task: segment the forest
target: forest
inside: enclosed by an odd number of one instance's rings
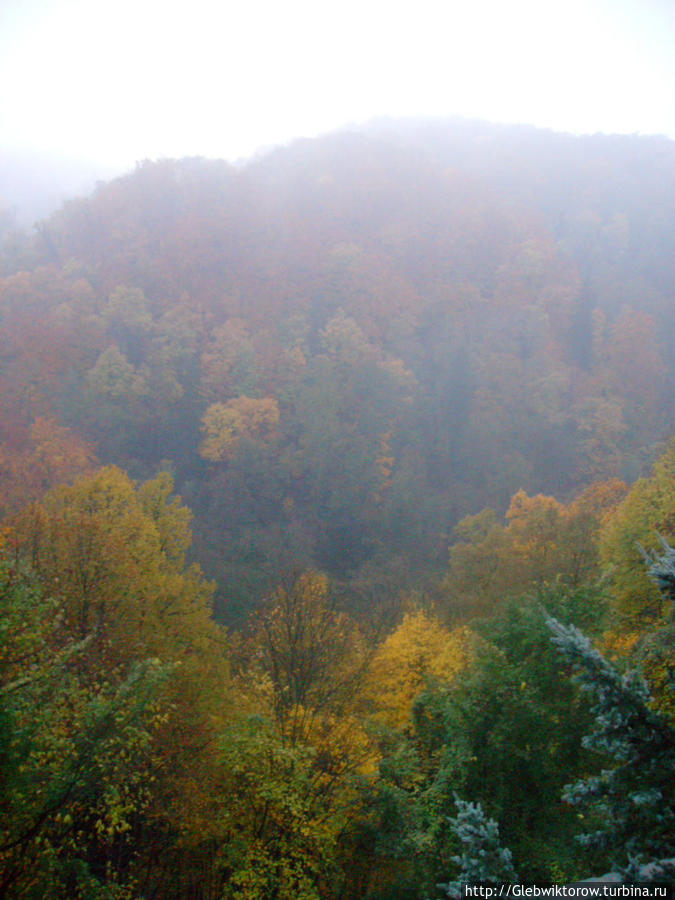
[[[461,883],[570,883],[612,872],[627,880],[675,881],[675,549],[675,143],[663,137],[569,135],[478,121],[383,120],[268,151],[238,165],[205,158],[145,161],[21,231],[0,212],[0,897],[52,900],[424,900],[461,895]]]

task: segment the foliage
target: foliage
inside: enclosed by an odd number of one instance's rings
[[[669,545],[667,541],[661,538],[662,552],[653,554],[653,558],[647,557],[648,566],[647,571],[648,575],[656,585],[661,595],[669,602],[675,606],[675,549]]]
[[[159,768],[153,744],[165,718],[165,708],[159,699],[162,686],[171,670],[156,660],[138,661],[114,684],[101,673],[97,684],[90,684],[81,671],[89,639],[77,642],[69,637],[60,603],[46,595],[41,584],[20,574],[2,561],[0,565],[0,589],[2,602],[0,668],[0,718],[2,725],[0,752],[2,806],[4,811],[0,828],[0,883],[3,895],[40,898],[65,896],[126,897],[136,888],[130,864],[134,851],[133,828],[150,803],[152,786]]]
[[[72,823],[49,814],[39,826],[51,842],[8,848],[11,876],[38,896],[155,896],[173,900],[299,896],[415,900],[449,875],[458,847],[449,825],[456,790],[497,820],[523,877],[560,880],[581,875],[574,810],[558,801],[563,783],[596,775],[598,759],[579,745],[590,724],[588,708],[550,648],[543,617],[531,594],[553,615],[597,635],[605,602],[594,583],[604,573],[613,598],[609,646],[643,666],[658,711],[672,718],[673,622],[644,573],[636,540],[649,552],[672,537],[673,447],[615,510],[624,489],[660,450],[673,400],[673,211],[662,199],[673,192],[673,148],[665,140],[634,138],[574,138],[479,124],[381,123],[359,131],[299,143],[236,167],[208,159],[147,161],[0,247],[0,514],[11,524],[3,647],[2,737],[11,794],[8,828],[21,835],[82,762],[82,779],[65,800]],[[213,612],[241,630],[227,635],[211,619]],[[219,582],[215,595],[194,560]],[[174,482],[195,513],[172,494]],[[409,599],[429,597],[424,613]]]
[[[518,882],[518,877],[513,869],[510,850],[500,847],[498,824],[492,819],[487,819],[480,804],[473,804],[456,798],[457,816],[449,821],[452,829],[463,849],[461,855],[452,857],[452,862],[458,867],[459,871],[454,881],[442,886],[450,897],[463,897],[463,884],[478,885],[500,884]]]
[[[72,430],[63,427],[53,418],[38,418],[30,426],[25,435],[15,437],[15,442],[0,445],[0,515],[5,517],[17,512],[30,501],[37,501],[43,493],[59,484],[71,482],[75,477],[91,471],[97,462],[92,446],[84,442]]]
[[[606,661],[578,629],[550,618],[546,621],[553,634],[552,640],[572,665],[583,689],[593,697],[594,730],[583,739],[584,746],[602,755],[613,766],[565,787],[564,797],[567,802],[590,811],[593,830],[579,836],[582,845],[602,851],[624,872],[636,866],[672,857],[675,850],[672,839],[675,816],[672,800],[672,787],[675,774],[675,735],[666,718],[650,707],[648,686],[637,672],[630,670],[623,674]]]
[[[450,566],[443,583],[447,614],[455,620],[491,612],[492,606],[507,593],[514,595],[532,588],[539,589],[556,582],[575,587],[587,583],[599,575],[598,542],[601,527],[612,515],[625,490],[623,482],[612,480],[591,485],[565,505],[543,494],[531,498],[522,490],[513,495],[505,516],[506,524],[500,524],[494,510],[486,509],[477,515],[465,517],[455,528],[456,543],[450,548]]]
[[[397,883],[383,892],[382,896],[418,897],[420,884],[428,891],[452,870],[451,857],[458,847],[447,826],[456,794],[473,797],[489,815],[499,821],[504,839],[514,854],[515,865],[523,879],[549,881],[578,876],[583,854],[574,848],[572,838],[577,829],[576,817],[559,799],[570,772],[593,766],[589,756],[579,746],[590,721],[587,705],[567,679],[565,667],[552,651],[541,603],[564,619],[572,619],[598,630],[603,606],[596,592],[584,588],[564,593],[558,590],[533,598],[521,598],[506,605],[499,614],[476,625],[480,633],[474,638],[471,662],[449,682],[430,679],[412,704],[412,723],[403,733],[382,733],[380,775],[371,804],[378,872],[393,864],[399,867]]]
[[[47,668],[49,677],[35,682],[51,694],[34,696],[25,711],[26,747],[16,753],[31,753],[30,744],[37,745],[35,765],[49,778],[52,757],[59,760],[53,777],[68,788],[84,763],[87,774],[81,790],[91,793],[91,803],[71,810],[68,829],[80,829],[91,844],[91,828],[97,828],[108,843],[101,851],[95,841],[82,859],[93,858],[97,870],[110,864],[108,879],[163,879],[163,865],[174,866],[176,843],[181,832],[193,835],[189,843],[209,843],[210,831],[200,826],[214,811],[213,789],[217,770],[213,746],[229,705],[224,635],[210,619],[210,588],[195,565],[185,567],[185,555],[190,543],[189,512],[172,493],[172,479],[164,473],[138,487],[118,469],[109,467],[51,491],[16,517],[10,535],[13,554],[19,567],[29,567],[51,591],[55,630],[40,638],[46,653],[59,645],[76,648],[65,663],[52,661]],[[147,725],[138,724],[147,692],[143,686],[154,671],[171,673],[170,679],[157,680]],[[18,631],[9,638],[10,658],[23,659]],[[78,855],[68,856],[70,844],[63,836],[56,843],[75,866]],[[164,864],[157,865],[155,841],[164,845]],[[127,835],[121,843],[114,835]]]
[[[410,722],[412,703],[430,678],[449,683],[460,671],[468,666],[472,653],[472,635],[463,627],[450,632],[444,628],[438,620],[421,610],[405,614],[399,626],[378,646],[369,668],[367,692],[372,698],[372,718],[390,728],[401,729]]]
[[[99,653],[99,664],[108,658],[107,667],[149,653],[170,659],[187,648],[214,640],[215,630],[208,620],[211,589],[196,566],[184,567],[184,555],[190,540],[190,513],[175,500],[170,500],[172,481],[165,473],[137,489],[126,474],[112,466],[78,479],[72,486],[60,486],[47,493],[40,502],[27,507],[15,520],[15,538],[20,556],[61,596],[67,627],[81,639],[93,632],[94,639],[89,652]]]
[[[635,482],[614,515],[602,530],[600,542],[602,562],[611,567],[612,591],[622,630],[633,630],[657,621],[664,615],[664,600],[650,581],[643,563],[641,548],[649,550],[658,548],[658,534],[668,539],[675,538],[675,440],[672,440],[654,465],[650,475]]]
[[[359,693],[367,660],[360,633],[352,621],[333,607],[325,578],[313,572],[291,573],[258,613],[249,646],[244,645],[237,670],[239,716],[227,727],[220,744],[220,759],[229,802],[222,812],[225,840],[222,851],[223,866],[228,873],[226,897],[325,897],[329,884],[337,884],[336,849],[341,832],[349,828],[359,810],[358,782],[373,769],[374,749],[361,721]]]
[[[333,802],[316,786],[316,751],[306,744],[289,745],[276,731],[271,723],[260,716],[253,716],[234,725],[223,736],[221,759],[225,770],[228,801],[225,810],[225,839],[220,852],[220,861],[228,875],[225,897],[260,900],[272,897],[319,900],[328,884],[335,879],[334,856],[336,839],[343,817]]]
[[[560,506],[589,482],[620,476],[633,480],[665,431],[674,382],[671,346],[672,214],[659,201],[672,178],[672,148],[645,139],[579,140],[478,124],[378,126],[359,134],[338,134],[289,148],[237,168],[209,160],[149,161],[51,216],[34,235],[4,249],[0,296],[4,346],[0,354],[0,470],[32,478],[18,463],[31,422],[48,419],[102,459],[145,479],[168,461],[197,518],[194,555],[220,583],[219,612],[232,620],[279,576],[280,534],[292,533],[287,562],[356,582],[368,571],[399,559],[412,581],[441,572],[450,542],[455,544],[448,591],[451,616],[466,599],[480,615],[491,607],[494,584],[480,592],[488,562],[459,584],[465,540],[451,537],[455,524],[484,507],[494,508],[501,527],[526,525],[496,582],[516,593],[558,573],[578,584],[595,565],[595,551]],[[499,517],[522,488],[528,500],[506,524]],[[0,505],[11,499],[15,475],[0,473]]]
[[[357,626],[348,616],[337,611],[329,597],[326,578],[312,572],[292,574],[286,584],[279,587],[258,616],[258,626],[253,640],[254,670],[260,672],[261,684],[270,686],[269,705],[282,746],[310,746],[315,754],[314,789],[322,795],[329,809],[332,797],[354,773],[372,768],[373,749],[361,722],[361,697],[369,653]]]
[[[253,441],[269,441],[273,439],[279,420],[279,409],[276,400],[269,398],[258,400],[248,397],[242,396],[224,403],[211,404],[204,415],[202,429],[205,436],[200,449],[201,456],[211,461],[215,462],[232,455],[235,451],[242,439]]]

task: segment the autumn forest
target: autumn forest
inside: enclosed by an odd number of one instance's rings
[[[613,871],[643,881],[650,865],[664,881],[675,874],[675,696],[675,144],[666,138],[569,135],[473,121],[385,121],[268,151],[239,166],[203,158],[147,161],[22,230],[0,215],[0,896],[52,900],[417,900],[456,896],[461,882],[571,882]]]

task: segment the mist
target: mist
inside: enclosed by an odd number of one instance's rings
[[[246,4],[9,0],[0,11],[0,895],[132,900],[413,900],[515,885],[673,881],[674,753],[672,682],[675,579],[675,9],[664,0],[416,4]]]

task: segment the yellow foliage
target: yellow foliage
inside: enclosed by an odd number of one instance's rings
[[[242,438],[259,443],[268,443],[274,440],[280,416],[277,400],[270,398],[257,399],[242,396],[223,403],[215,403],[208,407],[202,419],[202,430],[204,438],[200,447],[200,453],[205,459],[215,462],[233,456]]]
[[[372,776],[376,772],[377,753],[360,714],[362,682],[365,658],[363,642],[354,622],[331,606],[326,577],[307,571],[279,586],[258,616],[257,628],[245,650],[237,685],[237,706],[241,719],[229,728],[221,745],[224,793],[228,796],[221,813],[224,826],[246,841],[233,859],[232,896],[251,898],[269,896],[319,898],[326,879],[324,868],[346,823],[357,815],[362,801],[353,775]]]
[[[506,517],[508,522],[507,531],[511,539],[511,550],[518,557],[530,571],[532,581],[540,583],[549,575],[554,576],[550,564],[556,552],[563,509],[562,505],[552,497],[539,494],[531,498],[521,489],[512,498]]]
[[[627,627],[643,626],[658,619],[663,611],[663,602],[647,574],[640,548],[647,550],[659,548],[658,534],[670,541],[675,540],[675,439],[672,439],[665,452],[654,465],[652,475],[635,482],[614,515],[606,521],[600,536],[600,550],[602,562],[609,567],[612,574],[611,587],[616,610],[624,620]]]
[[[627,428],[620,399],[602,394],[598,396],[586,396],[576,407],[577,428],[581,438],[580,446],[581,452],[581,474],[587,477],[596,477],[616,473],[621,459],[619,443]]]
[[[165,783],[151,795],[160,806],[152,814],[171,822],[173,827],[199,834],[201,824],[210,820],[221,801],[217,788],[216,736],[231,713],[226,637],[211,617],[212,585],[205,581],[197,565],[185,566],[184,557],[190,542],[190,513],[172,493],[173,484],[166,472],[138,487],[116,467],[107,467],[68,486],[53,489],[14,520],[19,552],[49,589],[59,606],[59,630],[84,646],[78,658],[78,672],[92,691],[117,684],[138,661],[160,660],[170,674],[160,693],[151,767]],[[114,835],[125,820],[126,800],[110,798],[111,816],[100,818],[106,834]]]
[[[112,466],[80,478],[71,486],[60,486],[46,494],[40,503],[30,506],[15,519],[17,542],[37,573],[62,597],[67,626],[79,639],[94,634],[101,652],[119,662],[156,655],[166,660],[184,658],[186,650],[205,650],[214,636],[210,616],[211,585],[204,581],[197,566],[183,567],[184,553],[190,541],[190,515],[177,498],[169,499],[173,484],[165,472],[137,489],[125,473]]]
[[[668,618],[671,605],[659,592],[647,573],[643,551],[661,551],[660,536],[672,544],[675,540],[675,438],[662,456],[655,463],[650,476],[636,481],[612,516],[606,517],[600,536],[600,554],[608,573],[613,612],[611,629],[604,637],[605,644],[614,655],[637,656],[642,670],[649,684],[655,705],[669,717],[675,718],[675,705],[667,683],[672,670],[672,626]]]
[[[108,327],[120,327],[129,331],[133,331],[136,335],[145,334],[151,331],[153,324],[152,318],[148,308],[148,303],[143,291],[137,288],[118,286],[111,293],[101,309],[101,317]]]
[[[354,710],[355,689],[363,668],[365,651],[358,628],[348,616],[333,609],[329,602],[326,577],[314,572],[304,572],[290,585],[278,587],[261,617],[255,640],[257,660],[274,688],[272,700],[275,718],[283,741],[293,745],[302,742],[321,742],[320,734],[332,732],[324,726],[338,708],[343,716]],[[258,682],[264,691],[267,680]]]
[[[461,520],[455,528],[456,543],[450,548],[450,565],[444,584],[448,614],[456,621],[489,613],[495,604],[506,596],[559,579],[576,586],[599,572],[598,553],[598,534],[625,492],[625,485],[617,479],[592,485],[567,505],[542,494],[531,497],[521,490],[512,497],[504,526],[500,522],[491,508]]]
[[[447,615],[454,621],[461,621],[490,611],[495,603],[513,586],[516,573],[510,559],[510,543],[504,527],[500,523],[494,510],[487,508],[478,514],[466,517],[459,522],[454,531],[457,541],[449,550],[449,570],[443,582]]]
[[[450,682],[468,663],[470,656],[470,632],[465,628],[459,628],[449,631],[442,626],[439,621],[420,610],[405,615],[397,629],[385,639],[376,652],[369,671],[367,693],[371,703],[375,719],[391,727],[399,729],[405,727],[410,721],[411,704],[423,688],[427,678],[431,677]]]
[[[341,309],[327,324],[321,333],[321,345],[327,354],[343,364],[354,365],[361,363],[365,360],[377,357],[377,351],[371,344],[361,328],[353,318],[345,315]]]
[[[201,359],[201,377],[200,392],[205,399],[212,402],[253,388],[256,381],[257,358],[247,323],[243,319],[231,318],[214,330],[211,343],[203,353]]]

